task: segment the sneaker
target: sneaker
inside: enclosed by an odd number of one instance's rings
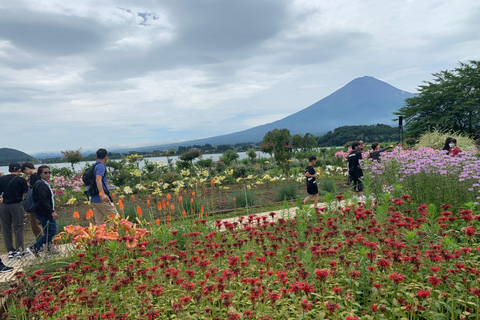
[[[9,259],[13,259],[15,256],[16,255],[16,251],[9,251],[8,256]]]
[[[0,273],[5,273],[13,271],[14,269],[13,267],[5,266],[2,262],[0,265]]]
[[[17,250],[15,254],[15,257],[18,258],[22,258],[24,255],[25,254],[24,251],[18,250]]]
[[[38,258],[38,250],[36,249],[32,246],[33,247],[27,247],[26,249],[27,253],[31,255],[36,258],[37,256]]]

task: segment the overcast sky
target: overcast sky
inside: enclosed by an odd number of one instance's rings
[[[82,148],[87,149],[140,146],[208,137],[234,132],[277,120],[305,108],[335,91],[355,78],[368,75],[387,82],[400,89],[413,92],[422,81],[432,79],[432,73],[457,67],[459,61],[478,60],[480,55],[480,0],[277,0],[73,0],[6,0],[0,2],[0,147],[11,147],[30,153]]]

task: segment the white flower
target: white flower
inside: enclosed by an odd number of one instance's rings
[[[125,186],[123,190],[123,191],[125,194],[129,194],[133,193],[133,191],[131,187],[127,186]]]

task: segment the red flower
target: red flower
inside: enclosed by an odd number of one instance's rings
[[[399,282],[403,281],[405,277],[404,276],[404,275],[397,273],[392,273],[394,274],[390,274],[390,278],[393,282],[398,284]]]
[[[420,298],[428,298],[426,297],[430,296],[430,291],[428,290],[420,290],[417,292],[417,296]]]
[[[301,308],[302,306],[303,311],[308,312],[311,308],[312,310],[312,305],[308,303],[308,300],[307,299],[303,299],[301,303]]]
[[[430,283],[434,286],[437,286],[440,282],[441,284],[442,278],[434,276],[430,276],[432,277],[428,277],[430,278],[428,279]]]
[[[326,302],[325,303],[325,307],[331,312],[336,311],[334,310],[339,309],[339,305],[338,304],[333,302],[328,301]]]
[[[320,281],[325,281],[329,274],[329,270],[327,269],[320,269],[322,270],[317,269],[316,271],[315,269],[316,279]]]

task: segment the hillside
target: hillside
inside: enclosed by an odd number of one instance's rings
[[[362,140],[369,143],[376,141],[379,142],[394,142],[399,140],[399,128],[383,124],[378,124],[376,125],[343,126],[335,129],[322,136],[317,138],[318,147],[338,146],[342,146],[347,142]]]
[[[33,161],[34,159],[33,157],[21,151],[15,149],[7,148],[0,148],[0,166],[4,166],[8,165],[13,162],[22,162]]]
[[[325,134],[338,127],[350,125],[371,125],[382,123],[396,125],[392,121],[394,112],[404,105],[404,99],[413,97],[413,94],[396,88],[384,82],[369,76],[365,76],[353,80],[346,85],[330,95],[306,108],[287,117],[277,121],[238,132],[219,136],[165,145],[137,148],[139,151],[162,150],[174,147],[198,144],[196,145],[210,144],[214,145],[225,144],[232,144],[249,141],[258,142],[262,140],[265,133],[274,129],[288,128],[293,134],[300,133],[311,133],[316,136]]]

